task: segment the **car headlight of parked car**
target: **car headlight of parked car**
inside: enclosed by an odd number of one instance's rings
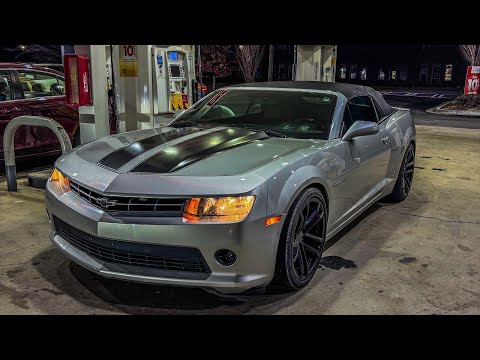
[[[240,221],[246,218],[250,212],[253,206],[255,200],[255,196],[240,196],[236,197],[203,198],[192,198],[186,201],[183,217],[186,222],[235,222]]]
[[[54,168],[54,169],[50,178],[49,177],[49,182],[56,182],[60,188],[63,192],[66,192],[70,191],[70,183],[68,178],[61,173],[58,169]]]

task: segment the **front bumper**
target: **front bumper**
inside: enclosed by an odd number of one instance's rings
[[[131,217],[115,218],[84,200],[72,192],[62,193],[55,184],[49,183],[46,189],[46,204],[50,219],[56,217],[69,225],[94,237],[132,243],[195,248],[200,251],[211,272],[201,279],[185,275],[180,271],[170,274],[146,267],[114,264],[90,255],[61,236],[56,230],[52,220],[50,239],[62,252],[75,262],[91,271],[106,277],[130,281],[158,284],[212,288],[222,293],[241,293],[251,288],[267,285],[273,278],[278,240],[283,222],[267,227],[264,226],[266,210],[266,188],[261,186],[254,192],[257,197],[253,210],[244,222],[229,224],[184,224],[180,218],[135,218]],[[237,254],[237,261],[231,266],[223,266],[215,260],[214,253],[220,249],[230,249]]]

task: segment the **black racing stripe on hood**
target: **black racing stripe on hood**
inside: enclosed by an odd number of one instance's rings
[[[204,130],[199,128],[191,127],[186,127],[182,128],[174,129],[173,130],[148,137],[139,141],[132,143],[109,154],[97,162],[101,165],[114,170],[117,170],[128,162],[132,160],[136,157],[149,150],[165,143],[190,134]]]
[[[258,132],[231,140],[209,148],[204,151],[190,157],[180,163],[173,168],[168,171],[173,172],[185,167],[193,163],[201,160],[218,152],[234,148],[258,140],[262,140],[270,137],[263,132]]]
[[[266,134],[262,132],[257,132],[249,130],[237,128],[230,128],[196,137],[159,152],[134,168],[130,172],[165,173],[175,171],[192,163],[203,159],[217,152],[242,145],[253,141],[268,138]]]

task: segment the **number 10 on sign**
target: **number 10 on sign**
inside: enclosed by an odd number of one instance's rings
[[[465,85],[464,93],[465,95],[472,94],[479,94],[480,84],[480,66],[469,66],[468,69]]]

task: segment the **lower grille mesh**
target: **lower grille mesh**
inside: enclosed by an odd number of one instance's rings
[[[202,273],[211,273],[200,251],[194,248],[144,244],[112,240],[95,237],[75,228],[54,216],[53,219],[56,232],[71,245],[93,257],[106,262],[158,269]]]

